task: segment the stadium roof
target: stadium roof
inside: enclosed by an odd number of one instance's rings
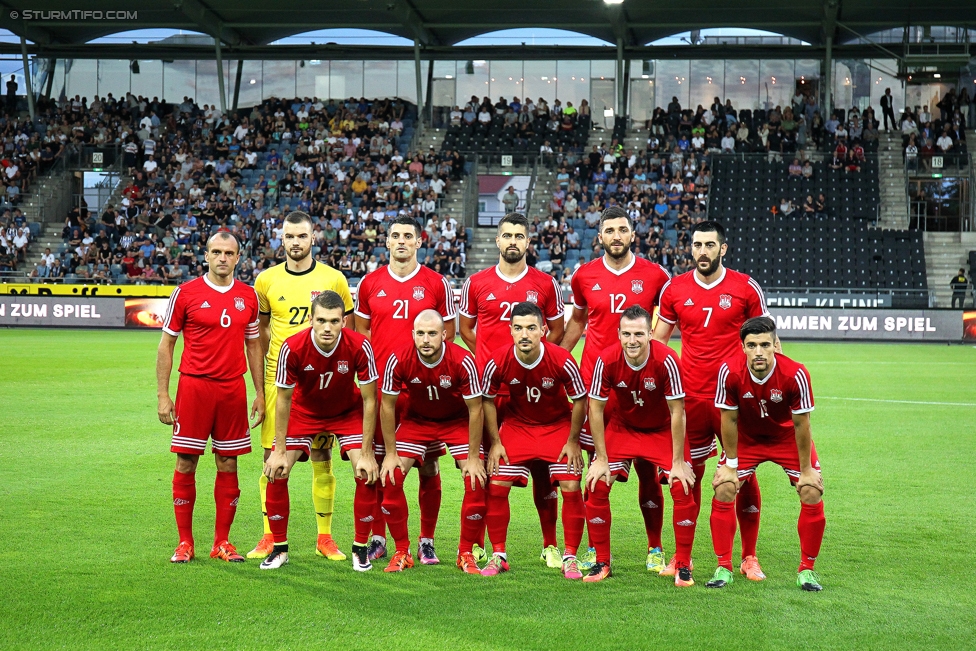
[[[738,27],[768,30],[822,47],[829,35],[839,44],[881,30],[912,25],[944,25],[964,27],[976,24],[976,3],[971,0],[944,0],[938,3],[919,0],[894,0],[881,5],[875,0],[829,0],[807,3],[778,0],[683,0],[679,2],[660,0],[625,0],[620,4],[608,4],[603,0],[497,0],[465,3],[454,0],[353,0],[310,3],[306,0],[278,0],[271,4],[233,0],[87,0],[83,3],[61,0],[0,0],[0,26],[34,43],[31,53],[61,56],[81,50],[73,47],[118,31],[153,28],[169,28],[199,31],[217,38],[244,56],[250,48],[257,50],[281,38],[318,29],[364,27],[418,40],[430,54],[474,36],[496,30],[531,27],[557,28],[582,33],[636,51],[654,40],[684,31],[717,27]],[[139,45],[124,45],[130,53],[144,55]],[[121,50],[120,46],[88,46]]]

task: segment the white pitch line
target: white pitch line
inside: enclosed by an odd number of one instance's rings
[[[943,402],[925,401],[892,400],[888,399],[856,398],[828,396],[817,396],[821,399],[855,401],[861,401],[887,403],[927,405],[952,406],[976,407],[976,403]]]

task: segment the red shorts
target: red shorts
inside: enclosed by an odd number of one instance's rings
[[[626,479],[629,473],[630,461],[637,459],[644,460],[656,466],[660,477],[667,477],[670,473],[673,457],[672,437],[670,429],[652,432],[644,432],[621,428],[615,421],[611,421],[605,432],[608,458],[612,473]],[[685,461],[692,462],[687,446],[684,451]]]
[[[178,454],[199,455],[205,452],[208,438],[212,438],[212,452],[224,456],[237,456],[249,453],[251,449],[246,387],[243,377],[222,381],[187,375],[180,375],[175,402],[175,421],[170,451]]]
[[[686,417],[686,435],[691,457],[694,462],[701,464],[708,458],[716,456],[717,445],[716,440],[721,438],[721,410],[715,406],[714,397],[706,397],[689,394],[684,398]]]
[[[419,460],[422,464],[428,455],[441,456],[445,447],[454,459],[463,460],[468,457],[469,437],[469,420],[465,418],[452,421],[441,422],[406,420],[401,420],[396,430],[396,449],[398,455]]]
[[[360,407],[330,418],[318,418],[299,413],[293,410],[289,418],[287,433],[288,438],[310,437],[322,433],[329,433],[337,436],[348,435],[361,435],[363,427],[363,413]]]
[[[409,404],[409,393],[402,390],[398,397],[395,408],[395,422],[398,428],[408,410]],[[425,457],[439,457],[444,455],[447,449],[444,445],[437,441],[431,441],[426,448],[423,458],[419,457],[412,457],[419,459],[422,464]],[[399,429],[397,429],[397,438],[399,442]],[[400,455],[399,444],[397,450]],[[376,427],[380,427],[379,422]],[[380,439],[382,435],[378,433]]]
[[[764,462],[772,462],[783,468],[791,483],[795,484],[798,480],[800,475],[800,466],[796,444],[794,440],[787,440],[780,442],[753,444],[743,442],[740,436],[738,448],[739,462],[737,472],[739,480],[744,480],[755,473],[757,467]],[[811,440],[811,460],[813,468],[819,473],[821,470],[815,446]]]
[[[499,481],[512,481],[515,486],[527,487],[531,466],[536,463],[545,465],[548,469],[549,479],[552,484],[562,481],[581,481],[582,473],[574,473],[570,470],[565,462],[556,463],[543,459],[532,459],[517,463],[507,463],[501,458],[499,471],[490,478]]]

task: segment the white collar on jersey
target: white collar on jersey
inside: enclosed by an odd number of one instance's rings
[[[625,354],[623,355],[623,359],[628,367],[632,370],[637,371],[644,369],[647,365],[652,356],[649,344],[648,354],[643,363],[639,366],[634,366],[630,363]]]
[[[394,274],[390,266],[391,265],[387,265],[387,270],[390,276],[395,280],[402,283],[407,281],[411,279],[418,274],[422,265],[418,262],[414,270],[409,274],[403,277],[398,276]]]
[[[749,367],[749,374],[753,382],[760,385],[764,385],[772,376],[775,370],[776,366],[776,358],[774,353],[773,362],[768,374],[761,380],[755,377]],[[748,361],[747,363],[747,369],[748,367]]]
[[[612,268],[607,264],[606,258],[606,254],[603,256],[601,256],[603,263],[607,270],[615,275],[620,276],[632,269],[636,262],[636,256],[630,251],[631,259],[630,263],[620,270],[619,271]]]
[[[336,344],[330,352],[326,352],[319,347],[315,339],[314,332],[310,327],[310,337],[315,348],[321,355],[327,358],[331,357],[333,353],[337,350],[341,341],[342,333],[342,329],[337,339]]]
[[[208,274],[204,274],[203,277],[205,283],[211,288],[216,291],[220,293],[227,293],[232,289],[234,285],[234,281],[232,280],[231,284],[226,286],[220,286],[216,285],[209,279]]]
[[[725,278],[727,269],[723,265],[722,271],[718,279],[717,279],[710,284],[705,283],[699,278],[698,274],[697,269],[692,271],[692,273],[696,283],[701,287],[707,290],[709,290],[715,287],[721,283]]]
[[[503,280],[508,283],[514,283],[520,280],[526,276],[529,270],[528,264],[517,277],[511,278],[503,275],[497,263],[494,267],[494,269],[499,278]]]
[[[446,345],[442,343],[441,353],[436,362],[430,364],[426,363],[420,354],[419,350],[415,352],[417,352],[417,356],[419,361],[425,366],[432,369],[438,366],[444,358],[446,351]]]
[[[534,369],[542,360],[544,356],[546,348],[544,342],[540,342],[541,348],[541,352],[537,360],[530,365],[527,365],[520,360],[517,353],[517,350],[513,352],[515,359],[522,367],[528,370]],[[517,344],[514,348],[517,349]]]

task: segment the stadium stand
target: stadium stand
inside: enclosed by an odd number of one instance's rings
[[[279,239],[281,218],[293,209],[309,212],[315,220],[313,255],[338,269],[353,281],[388,261],[384,222],[400,214],[410,214],[425,226],[420,259],[434,269],[458,279],[464,277],[465,248],[471,235],[439,207],[438,197],[463,174],[464,158],[452,151],[422,153],[409,151],[417,109],[397,101],[354,99],[324,103],[312,98],[287,100],[269,99],[250,110],[224,116],[210,106],[198,107],[188,99],[176,106],[131,96],[120,102],[108,97],[83,106],[80,113],[99,123],[110,120],[119,125],[113,135],[122,143],[130,180],[122,191],[118,208],[112,203],[96,218],[82,206],[67,216],[61,246],[47,276],[52,280],[151,284],[178,283],[203,273],[203,247],[208,233],[221,229],[235,233],[244,244],[244,259],[237,275],[248,283],[265,268],[284,259]]]

